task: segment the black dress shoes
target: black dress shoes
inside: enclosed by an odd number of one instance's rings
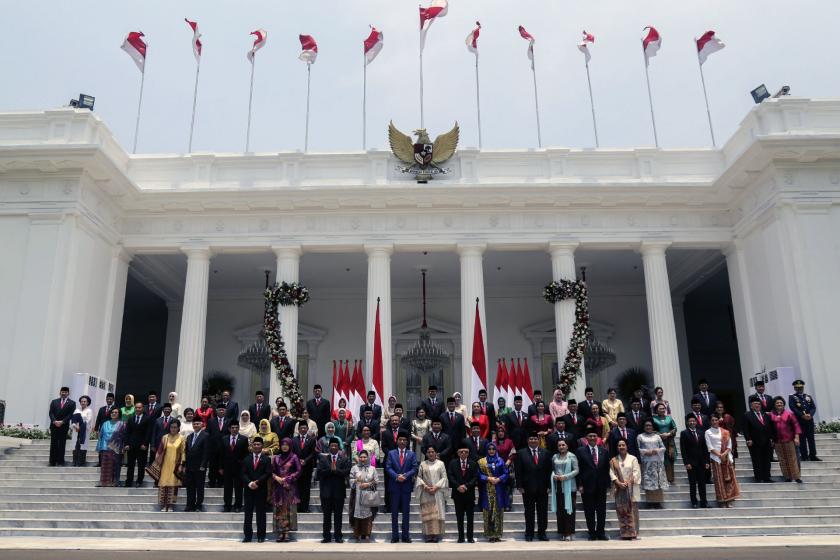
[[[403,543],[411,543],[412,541],[412,539],[410,538],[402,538],[401,541]]]
[[[540,534],[542,535],[538,535],[538,540],[541,541],[549,541],[549,538],[544,534]]]
[[[465,541],[464,537],[459,537],[457,541],[459,543],[464,543]]]
[[[248,537],[244,537],[241,542],[244,543],[248,543],[252,542],[252,539]]]
[[[338,537],[334,539],[334,542],[339,543],[339,544],[344,542],[344,541],[343,537]]]
[[[393,544],[398,543],[399,541],[399,539],[397,538],[392,538],[390,542]]]
[[[528,542],[532,542],[533,540],[533,536],[525,536],[525,541]]]
[[[258,538],[257,541],[259,543],[263,543],[265,540],[265,538]]]
[[[602,534],[597,535],[597,540],[602,541],[608,541],[609,539],[609,537],[605,534],[602,533]]]
[[[321,543],[329,543],[331,542],[331,538],[327,537],[323,537],[325,538],[322,538]]]
[[[469,543],[474,544],[475,542],[474,538],[470,538],[466,541]]]
[[[231,506],[224,506],[223,511],[223,512],[228,513],[232,511],[232,510]]]
[[[597,540],[595,535],[590,534],[588,537],[589,542],[590,541],[594,541]]]

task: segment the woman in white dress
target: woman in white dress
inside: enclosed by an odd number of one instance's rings
[[[448,477],[446,469],[442,461],[438,460],[436,450],[430,446],[426,452],[426,460],[421,463],[418,472],[415,483],[415,493],[420,505],[420,514],[425,542],[438,543],[443,535],[445,523],[445,491],[448,487]]]
[[[418,457],[418,461],[424,461],[425,457],[421,450],[421,446],[423,438],[431,429],[431,420],[427,418],[425,409],[418,407],[415,413],[416,417],[411,423],[411,429],[412,449]]]
[[[172,416],[180,421],[182,421],[183,408],[181,404],[177,402],[178,396],[176,392],[173,391],[168,394],[168,401],[172,408]]]
[[[79,398],[78,406],[71,417],[70,426],[73,433],[72,447],[73,451],[73,466],[78,467],[85,466],[89,440],[91,431],[93,427],[93,412],[90,406],[91,400],[89,396],[84,395]]]
[[[241,412],[239,421],[240,427],[238,433],[246,437],[250,440],[257,435],[257,428],[253,422],[251,422],[250,415],[249,411],[245,410]]]
[[[621,539],[632,540],[638,538],[639,518],[638,503],[640,499],[639,483],[642,477],[640,467],[636,457],[628,453],[628,449],[626,440],[620,440],[617,445],[618,454],[610,460],[610,478],[612,482],[617,516],[619,524],[619,534]]]
[[[644,488],[647,506],[656,509],[661,509],[664,498],[663,490],[669,488],[665,467],[665,462],[664,458],[666,449],[661,437],[653,428],[653,422],[648,418],[644,423],[644,432],[637,436],[637,443],[641,459],[642,479],[642,487]]]
[[[462,393],[458,392],[453,393],[453,397],[455,400],[456,405],[454,411],[461,414],[466,419],[468,415],[467,406],[462,402],[463,400]]]
[[[368,452],[363,449],[357,455],[357,463],[351,469],[349,478],[351,490],[349,510],[350,523],[354,532],[355,541],[365,540],[370,541],[373,524],[378,508],[364,505],[360,500],[364,492],[378,492],[378,478],[377,469],[370,464]]]
[[[185,438],[194,432],[192,424],[193,418],[195,417],[194,410],[188,407],[183,410],[184,419],[181,425],[180,431],[180,435]]]

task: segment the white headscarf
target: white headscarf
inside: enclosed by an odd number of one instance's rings
[[[257,434],[257,429],[254,423],[250,421],[250,414],[248,410],[243,410],[240,415],[239,426],[240,424],[239,433],[248,438],[249,439]]]

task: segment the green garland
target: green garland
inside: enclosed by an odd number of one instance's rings
[[[559,374],[559,383],[554,387],[568,395],[580,376],[584,358],[584,350],[590,333],[588,303],[588,291],[584,281],[568,280],[552,281],[543,289],[543,296],[546,301],[553,304],[568,299],[575,299],[575,320],[569,346]]]
[[[284,393],[292,405],[298,408],[302,407],[303,397],[296,377],[290,365],[280,331],[280,322],[278,316],[279,306],[287,306],[294,305],[300,307],[310,300],[308,289],[300,284],[283,282],[266,288],[265,293],[264,334],[272,363],[277,371],[277,375]]]

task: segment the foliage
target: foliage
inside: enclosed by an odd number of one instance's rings
[[[820,421],[816,427],[816,433],[840,433],[840,418],[835,418],[828,421]]]
[[[36,440],[43,440],[51,438],[48,430],[42,430],[38,425],[30,426],[22,424],[15,425],[0,425],[0,436]]]
[[[584,350],[590,333],[588,303],[588,292],[585,282],[574,280],[561,280],[552,282],[543,289],[543,297],[548,302],[554,304],[566,299],[575,299],[575,319],[568,349],[559,373],[559,382],[555,387],[568,396],[581,374],[581,369],[584,357]]]
[[[300,307],[310,300],[308,289],[300,284],[282,282],[266,289],[264,293],[265,301],[264,326],[264,334],[272,363],[275,368],[284,394],[295,410],[300,411],[303,405],[303,397],[295,374],[290,365],[281,334],[278,313],[279,306],[287,306],[294,305]]]
[[[645,393],[645,397],[650,398],[650,391],[652,383],[652,376],[649,371],[641,367],[630,367],[621,372],[617,377],[615,381],[615,387],[619,397],[625,404],[625,408],[629,410],[629,405],[635,390],[641,387]]]
[[[222,392],[226,390],[233,393],[234,383],[233,377],[226,371],[210,371],[203,381],[202,390],[202,395],[207,395],[212,402],[220,402],[221,398]]]

